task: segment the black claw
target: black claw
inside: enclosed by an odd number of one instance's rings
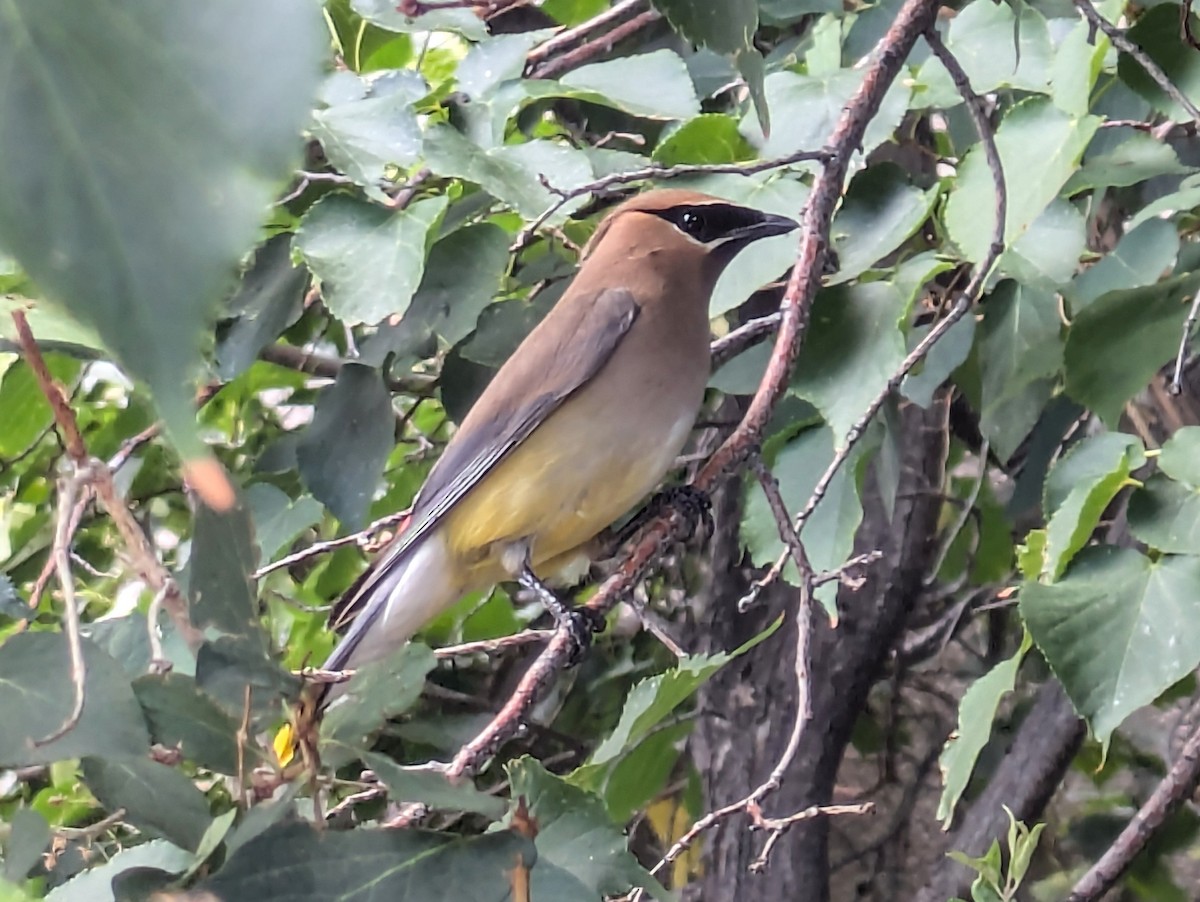
[[[593,635],[601,630],[604,624],[604,617],[597,612],[587,608],[572,608],[567,612],[562,624],[566,626],[571,639],[571,646],[567,659],[568,666],[573,667],[580,663],[584,655],[592,643]]]
[[[662,510],[673,508],[679,511],[686,519],[689,525],[689,531],[682,541],[689,541],[696,533],[697,524],[702,527],[706,538],[712,535],[714,528],[711,499],[707,493],[691,485],[670,486],[651,499],[651,505],[658,504]]]
[[[618,548],[634,537],[647,523],[673,509],[683,514],[691,528],[682,541],[689,541],[695,534],[697,524],[703,525],[706,538],[712,535],[714,527],[711,511],[711,501],[707,493],[691,485],[668,486],[654,495],[616,534],[613,547]]]

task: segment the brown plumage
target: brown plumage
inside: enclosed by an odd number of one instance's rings
[[[519,574],[525,564],[546,579],[577,559],[587,542],[645,497],[665,474],[685,442],[701,403],[709,372],[709,298],[723,268],[742,247],[759,238],[791,231],[796,223],[686,190],[655,190],[628,200],[606,216],[586,249],[579,273],[556,306],[514,352],[465,418],[420,492],[406,527],[351,590],[338,609],[342,620],[354,619],[326,665],[330,669],[353,668],[384,655],[467,592]]]

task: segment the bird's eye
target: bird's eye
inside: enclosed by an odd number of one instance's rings
[[[703,215],[693,210],[690,210],[683,213],[680,218],[679,225],[684,232],[699,240],[703,240],[706,230],[706,222]]]

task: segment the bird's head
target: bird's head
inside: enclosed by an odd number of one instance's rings
[[[642,193],[624,202],[606,216],[589,242],[584,253],[585,262],[596,256],[613,256],[617,259],[647,255],[656,257],[662,265],[703,270],[713,281],[740,250],[758,239],[784,234],[799,227],[792,219],[736,204],[705,194],[684,189],[658,189]]]

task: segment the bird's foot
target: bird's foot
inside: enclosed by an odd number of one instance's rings
[[[604,615],[590,608],[573,606],[564,602],[534,574],[527,564],[518,575],[518,581],[521,586],[533,592],[554,619],[557,627],[566,631],[571,638],[571,647],[568,657],[568,666],[577,665],[591,644],[593,635],[603,630],[605,623]]]
[[[665,488],[657,493],[618,531],[614,547],[618,547],[631,539],[649,522],[673,509],[678,511],[685,517],[690,529],[682,541],[688,541],[695,535],[697,525],[702,526],[706,537],[711,535],[714,527],[711,512],[711,501],[707,493],[691,485],[678,485]]]

